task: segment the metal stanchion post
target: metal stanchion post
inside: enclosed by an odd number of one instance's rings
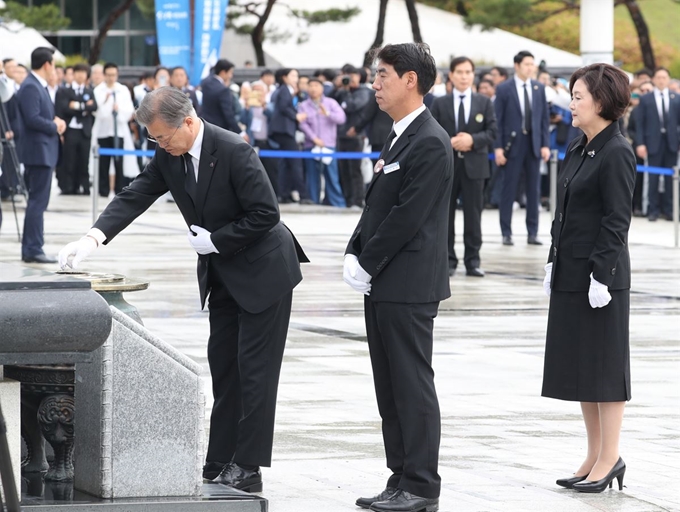
[[[680,206],[679,202],[680,198],[680,165],[676,165],[673,169],[672,193],[673,209],[672,211],[674,227],[674,244],[675,248],[678,248],[680,243]]]
[[[94,167],[92,175],[93,179],[92,192],[92,225],[96,222],[98,214],[99,181],[99,145],[93,146],[93,151]]]
[[[20,512],[20,507],[16,484],[14,480],[14,475],[11,461],[9,448],[6,435],[7,431],[1,407],[0,408],[0,479],[2,483],[3,492],[6,503],[6,508],[7,512]],[[0,500],[0,510],[2,510],[2,500]]]
[[[556,210],[557,196],[557,175],[559,156],[558,150],[551,150],[551,156],[549,166],[550,188],[550,194],[549,198],[550,202],[550,210],[553,214],[553,218]]]

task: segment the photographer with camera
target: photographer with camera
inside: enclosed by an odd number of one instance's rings
[[[350,129],[358,124],[363,111],[367,106],[371,96],[371,90],[362,86],[366,79],[360,70],[348,65],[343,68],[343,73],[336,78],[336,89],[333,96],[346,113],[346,122],[338,127],[337,151],[342,152],[361,152],[363,148],[363,136]],[[365,190],[361,167],[361,160],[340,159],[339,164],[340,182],[347,207],[363,208]]]

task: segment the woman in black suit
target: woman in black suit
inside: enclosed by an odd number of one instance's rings
[[[585,134],[571,142],[558,178],[558,195],[556,216],[552,228],[552,242],[543,286],[550,299],[542,396],[580,402],[588,439],[588,452],[585,460],[572,477],[558,480],[556,484],[583,492],[602,492],[616,477],[621,490],[626,467],[619,455],[619,439],[625,404],[631,397],[629,350],[630,263],[627,243],[636,170],[635,156],[630,145],[621,133],[617,121],[623,114],[630,101],[629,80],[622,71],[608,64],[594,64],[577,70],[570,80],[572,123]]]

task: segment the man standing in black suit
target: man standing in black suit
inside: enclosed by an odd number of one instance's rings
[[[68,126],[64,135],[64,144],[62,170],[62,176],[59,184],[63,194],[77,194],[82,190],[82,194],[89,195],[90,187],[88,167],[89,161],[90,142],[94,120],[93,114],[97,109],[93,90],[87,83],[89,76],[89,66],[84,63],[79,63],[73,67],[73,81],[70,87],[61,87],[57,94],[56,107]]]
[[[468,57],[459,57],[452,60],[450,67],[449,77],[454,87],[453,93],[435,99],[431,109],[433,116],[451,137],[451,145],[454,151],[454,176],[450,207],[448,248],[449,252],[449,274],[454,275],[458,262],[455,250],[455,219],[458,199],[462,194],[464,218],[464,235],[466,276],[484,277],[484,273],[480,266],[480,249],[482,244],[481,217],[484,204],[484,180],[490,177],[488,154],[496,138],[496,122],[493,104],[488,97],[472,92],[472,87],[474,80],[474,64]]]
[[[60,266],[73,268],[99,245],[107,243],[169,190],[190,229],[187,234],[191,247],[198,253],[198,279],[202,306],[209,293],[210,331],[208,358],[213,384],[214,401],[204,478],[250,492],[262,491],[261,466],[271,466],[277,388],[290,315],[293,289],[302,279],[299,262],[308,261],[290,231],[281,223],[276,197],[262,165],[254,150],[237,135],[203,121],[197,117],[190,100],[181,90],[164,87],[146,94],[135,116],[157,143],[155,155],[141,174],[112,200],[85,237],[66,246],[59,254]]]
[[[642,96],[639,105],[633,113],[635,117],[636,151],[638,158],[647,159],[648,165],[653,166],[670,168],[676,165],[680,146],[680,97],[674,93],[669,91],[670,75],[666,68],[660,67],[654,71],[652,81],[655,87],[653,93]],[[648,221],[656,221],[660,214],[668,220],[672,220],[672,175],[663,176],[665,189],[662,197],[659,191],[660,174],[649,173],[648,216]]]
[[[202,81],[200,86],[203,94],[202,111],[203,117],[207,122],[241,135],[244,140],[248,141],[248,136],[240,128],[236,120],[234,103],[236,100],[229,87],[234,71],[234,64],[225,59],[218,60],[213,69],[213,73],[207,77]]]
[[[24,262],[39,263],[56,263],[55,259],[46,255],[43,250],[44,238],[43,222],[50,195],[53,171],[57,164],[59,155],[59,135],[63,134],[67,124],[60,118],[55,116],[54,106],[47,90],[47,79],[54,71],[53,56],[54,50],[46,47],[38,47],[31,54],[31,71],[23,82],[17,94],[18,107],[23,125],[21,131],[24,142],[20,146],[20,159],[25,166],[24,177],[29,195],[25,214],[22,244],[22,258]]]
[[[527,243],[531,245],[543,245],[537,237],[539,212],[540,166],[540,158],[547,162],[550,158],[549,129],[549,112],[544,86],[532,78],[535,68],[533,54],[522,50],[514,58],[515,75],[513,79],[503,82],[497,86],[494,104],[496,114],[498,133],[495,143],[495,161],[503,173],[501,202],[499,206],[503,245],[514,245],[511,226],[513,205],[517,192],[518,183],[523,172],[525,178]]]
[[[373,498],[358,498],[357,506],[383,512],[438,510],[441,480],[437,470],[440,436],[440,414],[432,367],[433,325],[440,301],[450,296],[447,262],[448,213],[453,176],[453,158],[450,138],[425,107],[422,100],[434,83],[437,71],[434,60],[425,44],[407,43],[385,46],[378,54],[377,74],[373,86],[378,104],[395,122],[375,169],[375,174],[366,194],[366,207],[346,249],[343,278],[354,289],[365,294],[364,303],[367,335],[388,466],[392,472],[383,491]]]

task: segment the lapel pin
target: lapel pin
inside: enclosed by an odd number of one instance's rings
[[[214,167],[214,163],[212,161],[210,164],[211,169],[212,168]]]
[[[534,85],[534,90],[538,90],[538,86],[536,85]]]
[[[481,123],[483,121],[484,117],[482,113],[478,113],[475,117],[475,121],[479,123]]]
[[[379,159],[376,163],[374,167],[374,173],[377,174],[382,170],[385,164],[385,162],[383,159]]]
[[[589,157],[594,158],[595,154],[595,152],[596,151],[592,150],[587,153]]]

